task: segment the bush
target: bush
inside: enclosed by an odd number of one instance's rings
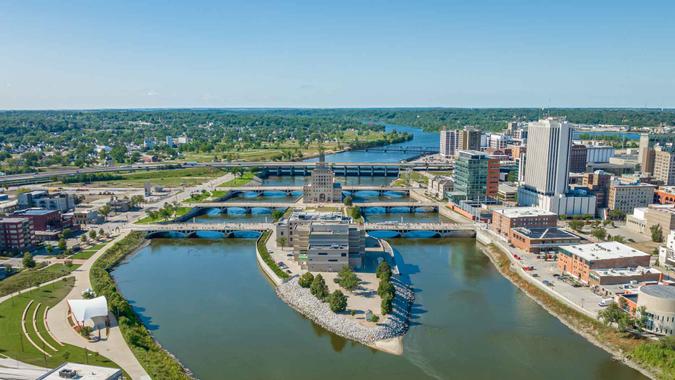
[[[387,293],[382,297],[381,304],[381,313],[384,315],[391,313],[392,309],[392,305],[393,297],[391,294]]]
[[[352,291],[357,288],[361,281],[357,275],[353,272],[349,266],[344,266],[338,274],[336,281],[340,286],[349,291]]]
[[[22,262],[24,267],[27,268],[33,268],[37,265],[36,264],[34,260],[33,257],[30,252],[25,252],[23,256]]]
[[[267,231],[261,235],[257,242],[257,248],[260,255],[263,260],[274,273],[278,276],[283,279],[288,279],[289,275],[280,268],[278,266],[274,261],[268,251],[266,247],[266,243],[269,238],[271,234],[271,231]]]
[[[377,292],[380,297],[383,298],[387,295],[393,296],[395,293],[395,289],[393,285],[391,283],[389,279],[384,279],[382,280],[381,280],[378,286]]]
[[[347,298],[339,289],[330,294],[328,301],[329,301],[329,305],[332,311],[337,313],[338,312],[342,312],[346,310],[347,302]]]
[[[321,274],[317,274],[314,278],[310,287],[311,293],[320,300],[325,300],[329,293],[328,288]]]
[[[82,327],[81,327],[80,331],[79,331],[82,336],[86,338],[88,338],[91,334],[93,332],[93,328],[90,326],[84,326]]]
[[[387,261],[382,261],[378,266],[376,270],[376,276],[377,278],[381,278],[382,274],[388,274],[388,277],[392,276],[391,275],[391,269]]]
[[[300,277],[298,282],[301,287],[305,288],[309,288],[313,282],[314,278],[313,274],[311,272],[307,272],[300,276]]]

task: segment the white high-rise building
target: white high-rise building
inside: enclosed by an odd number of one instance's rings
[[[451,157],[455,155],[458,145],[458,130],[442,130],[440,133],[440,155],[445,158]]]
[[[528,125],[527,164],[525,170],[525,185],[539,193],[546,195],[555,195],[565,193],[568,187],[569,173],[569,157],[572,138],[572,129],[567,121],[560,119],[548,118]]]
[[[569,192],[568,184],[569,178],[569,160],[573,129],[569,123],[563,119],[557,118],[549,118],[529,123],[528,130],[526,161],[523,186],[519,189],[518,200],[520,206],[537,206],[543,209],[560,214],[595,214],[595,196],[585,194]]]

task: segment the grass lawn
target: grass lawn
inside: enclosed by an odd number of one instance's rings
[[[196,167],[194,168],[164,170],[156,170],[140,171],[128,173],[121,173],[122,179],[114,180],[92,182],[89,186],[96,187],[119,187],[142,188],[147,181],[153,185],[157,185],[167,187],[192,186],[200,184],[214,178],[224,175],[225,171],[217,168],[207,167]]]
[[[31,364],[39,366],[53,368],[67,361],[110,367],[119,367],[115,363],[100,355],[86,350],[82,348],[66,344],[62,346],[55,342],[47,332],[44,321],[44,315],[45,307],[52,307],[67,295],[73,287],[74,278],[69,277],[50,285],[16,296],[0,305],[0,354]],[[24,310],[31,300],[33,301],[26,315],[26,329],[31,340],[52,356],[45,355],[30,343],[23,332],[21,323]],[[36,321],[37,331],[33,326],[32,319],[37,308]],[[40,336],[53,348],[48,347],[43,341]]]
[[[108,243],[106,242],[102,242],[92,247],[88,248],[69,257],[71,259],[87,259],[94,255],[97,252],[104,246]]]
[[[250,172],[245,172],[240,176],[231,180],[225,182],[219,185],[219,187],[238,187],[247,185],[250,182],[254,179],[255,175],[254,173]]]
[[[63,264],[55,264],[42,268],[26,269],[1,281],[0,282],[0,296],[4,296],[8,294],[35,286],[42,283],[50,281],[68,274],[77,268],[78,265],[67,266]]]

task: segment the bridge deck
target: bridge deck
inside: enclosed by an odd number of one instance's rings
[[[154,224],[132,225],[131,230],[138,231],[157,232],[164,231],[166,232],[175,231],[262,231],[272,229],[274,225],[271,223],[172,223],[170,224]],[[362,225],[366,231],[444,231],[473,230],[475,227],[471,224],[439,223],[366,223]]]
[[[338,203],[334,204],[314,204],[300,203],[278,202],[205,202],[201,203],[194,203],[193,206],[200,208],[226,208],[230,207],[247,208],[254,208],[258,207],[263,208],[283,208],[300,207],[307,208],[333,206],[334,207],[342,207],[343,205]],[[353,206],[364,207],[432,207],[437,208],[440,206],[437,203],[429,202],[355,202]]]
[[[283,186],[269,185],[267,186],[253,186],[231,187],[219,187],[218,190],[228,191],[242,191],[240,192],[249,191],[302,191],[304,186]],[[346,191],[410,191],[413,189],[409,187],[383,186],[348,186],[342,186],[342,189]]]

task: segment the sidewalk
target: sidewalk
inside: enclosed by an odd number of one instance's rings
[[[67,320],[68,306],[67,299],[82,299],[81,292],[91,286],[89,274],[92,264],[117,242],[126,237],[127,233],[123,233],[110,242],[79,268],[72,273],[76,280],[73,289],[62,301],[49,310],[47,317],[47,322],[52,333],[59,341],[88,349],[88,350],[100,353],[116,363],[134,379],[149,379],[148,375],[128,346],[112,313],[109,314],[111,325],[108,336],[104,337],[106,332],[102,332],[103,339],[97,342],[89,342],[72,329]]]

